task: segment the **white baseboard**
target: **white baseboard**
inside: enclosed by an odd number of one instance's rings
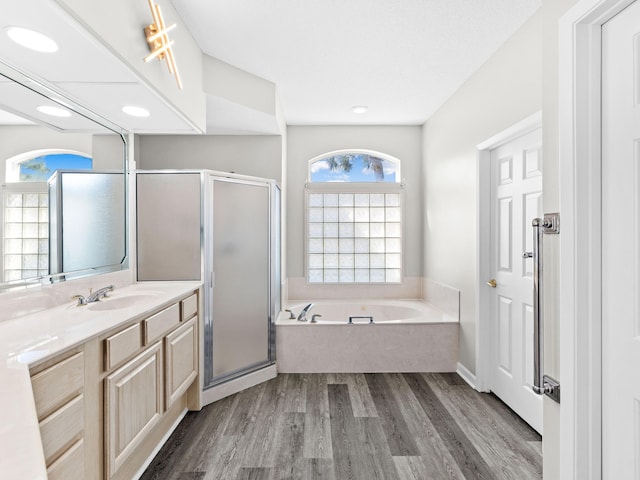
[[[465,366],[458,362],[457,367],[457,372],[470,386],[476,390],[479,390],[476,386],[476,376],[468,370]]]
[[[202,392],[202,405],[204,406],[241,391],[273,378],[277,377],[277,369],[275,364],[259,370],[211,388]]]

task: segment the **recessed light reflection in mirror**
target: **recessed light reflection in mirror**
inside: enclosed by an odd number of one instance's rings
[[[141,107],[129,105],[122,107],[122,110],[125,114],[136,117],[141,118],[148,117],[150,116],[150,112],[146,109]]]
[[[6,28],[7,36],[16,43],[26,48],[36,51],[46,53],[52,53],[58,51],[58,45],[54,40],[39,32],[21,27],[14,26]]]
[[[71,116],[71,112],[65,109],[58,107],[44,105],[42,106],[38,106],[36,109],[40,112],[47,115],[66,118]]]

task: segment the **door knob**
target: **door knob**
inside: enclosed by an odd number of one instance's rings
[[[496,288],[497,287],[497,283],[495,279],[492,279],[486,282],[486,284],[492,288]]]

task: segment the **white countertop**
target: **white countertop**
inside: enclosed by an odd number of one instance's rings
[[[44,458],[28,366],[83,343],[135,318],[142,318],[160,307],[170,304],[201,286],[201,282],[144,282],[117,289],[99,304],[77,307],[74,302],[0,323],[0,471],[4,478],[25,479],[34,480],[47,478]],[[104,309],[111,300],[121,308]]]

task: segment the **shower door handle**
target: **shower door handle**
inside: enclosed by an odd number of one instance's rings
[[[532,220],[533,232],[533,251],[523,253],[523,258],[533,258],[533,313],[534,319],[533,346],[534,366],[533,391],[538,394],[545,394],[557,402],[560,403],[560,385],[556,380],[544,374],[543,366],[544,344],[543,299],[543,234],[559,234],[559,214],[545,214],[544,219],[536,218]]]

